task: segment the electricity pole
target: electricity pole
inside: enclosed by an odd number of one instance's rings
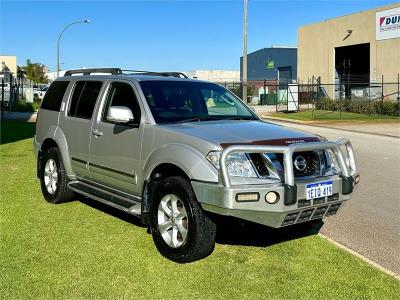
[[[242,94],[242,98],[245,103],[247,103],[247,12],[248,0],[244,0],[244,13],[243,34],[243,51],[242,72],[242,89],[243,87]]]

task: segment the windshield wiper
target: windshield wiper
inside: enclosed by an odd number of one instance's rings
[[[231,117],[223,118],[223,120],[256,120],[258,119],[252,116],[235,116]]]
[[[178,124],[190,122],[208,121],[216,120],[220,120],[220,118],[212,117],[197,117],[193,118],[186,119],[176,122],[176,124]]]

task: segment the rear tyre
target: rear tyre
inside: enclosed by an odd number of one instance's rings
[[[74,192],[70,190],[67,186],[68,182],[60,151],[55,147],[43,151],[42,156],[40,160],[40,180],[42,193],[46,201],[53,204],[68,202],[72,200],[74,196]]]
[[[158,180],[152,183],[150,190],[151,208],[150,227],[154,243],[161,254],[165,257],[173,261],[180,263],[189,263],[203,258],[209,255],[214,249],[216,233],[216,225],[206,213],[202,209],[197,201],[189,181],[182,177],[177,176]]]

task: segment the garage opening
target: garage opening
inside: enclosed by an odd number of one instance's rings
[[[340,87],[346,98],[351,97],[351,90],[356,87],[368,86],[370,82],[370,46],[369,42],[364,44],[360,44],[335,48],[335,56],[336,82],[340,84]]]

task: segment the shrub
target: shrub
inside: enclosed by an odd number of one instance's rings
[[[11,111],[18,112],[34,112],[34,108],[33,103],[26,102],[26,100],[25,99],[21,99],[13,104],[11,108]]]
[[[361,100],[352,100],[348,99],[342,100],[332,100],[328,98],[323,98],[316,101],[315,106],[316,110],[320,110],[335,111],[340,110],[345,112],[349,112],[365,114],[377,114],[391,116],[400,116],[400,110],[399,101],[385,101],[377,100],[373,101]]]

